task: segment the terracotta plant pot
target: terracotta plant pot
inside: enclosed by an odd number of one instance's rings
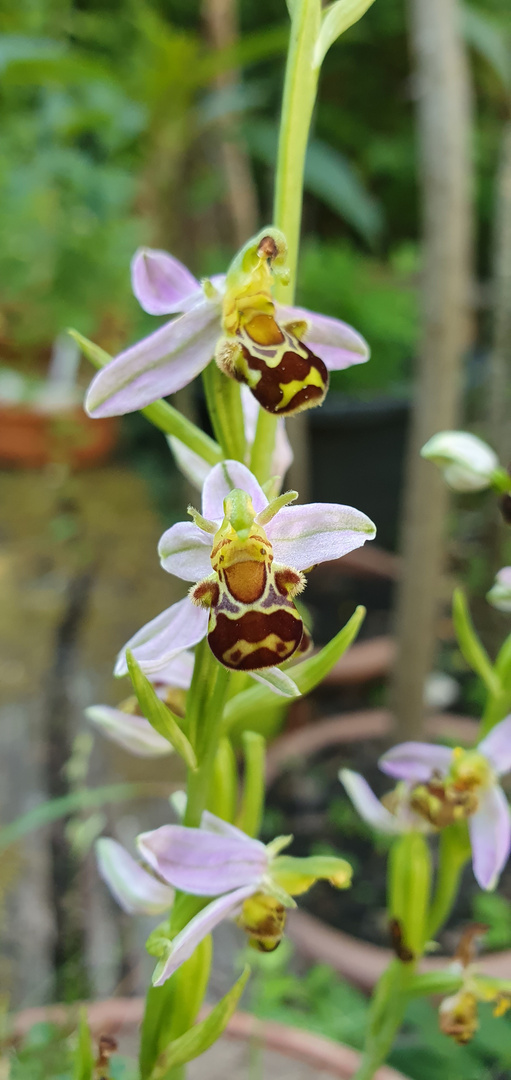
[[[41,468],[51,463],[64,463],[74,469],[85,468],[99,464],[109,456],[116,442],[117,422],[114,418],[98,420],[90,419],[80,407],[54,413],[39,412],[19,406],[1,406],[0,411],[0,466],[24,468]]]
[[[288,933],[301,953],[315,963],[326,963],[349,981],[367,992],[371,990],[394,955],[391,950],[358,939],[328,925],[314,915],[301,910],[290,912],[288,918]],[[289,763],[328,748],[373,738],[382,738],[391,733],[393,725],[392,715],[388,710],[376,709],[334,716],[280,736],[268,749],[266,777],[267,786],[273,782]],[[426,722],[426,734],[432,738],[442,736],[470,744],[477,734],[477,723],[470,718],[448,714],[431,715]],[[480,972],[495,977],[508,978],[511,967],[511,949],[483,955],[478,963]],[[421,961],[420,970],[426,972],[445,968],[446,960],[440,957],[426,957]]]
[[[261,1019],[247,1013],[237,1012],[228,1023],[224,1037],[246,1043],[254,1041],[266,1049],[275,1051],[292,1061],[298,1061],[321,1073],[339,1080],[351,1080],[360,1063],[360,1054],[351,1048],[300,1029]],[[92,1003],[86,1006],[89,1023],[94,1037],[104,1034],[110,1034],[121,1038],[139,1027],[143,1015],[144,1001],[140,998],[120,998]],[[14,1040],[25,1036],[34,1024],[46,1021],[64,1025],[76,1014],[76,1008],[57,1005],[48,1007],[25,1010],[15,1017],[12,1032]],[[407,1080],[402,1074],[387,1066],[383,1066],[376,1072],[374,1080]]]

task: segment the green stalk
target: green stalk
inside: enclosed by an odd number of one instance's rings
[[[201,693],[202,705],[201,713],[194,721],[196,736],[196,750],[198,761],[198,769],[188,773],[187,796],[187,805],[184,820],[184,825],[199,828],[203,811],[207,806],[212,780],[215,760],[221,734],[223,709],[227,693],[230,672],[216,661],[206,644],[211,660],[203,676],[207,694]]]
[[[303,182],[306,152],[317,89],[319,69],[314,63],[314,51],[321,24],[321,0],[294,0],[282,106],[274,201],[273,224],[284,233],[288,246],[288,262],[290,277],[288,284],[276,283],[275,298],[288,305],[294,302],[303,199]],[[251,457],[250,468],[259,481],[264,484],[270,477],[275,443],[277,417],[260,408]]]
[[[458,893],[461,873],[471,851],[466,825],[450,825],[442,831],[440,836],[439,857],[439,864],[436,887],[428,919],[427,932],[429,939],[433,939],[448,918]]]
[[[233,379],[224,377],[214,361],[203,372],[203,381],[208,411],[215,435],[222,449],[223,457],[244,462],[246,444],[240,390],[240,384]]]

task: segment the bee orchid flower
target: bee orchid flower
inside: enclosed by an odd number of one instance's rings
[[[274,682],[278,692],[287,692],[280,683],[289,678],[277,667],[299,650],[303,636],[303,622],[292,600],[305,586],[303,571],[315,564],[338,558],[375,537],[375,526],[365,514],[351,507],[318,503],[292,507],[287,504],[296,498],[296,492],[284,494],[270,502],[254,476],[240,462],[228,461],[215,466],[204,483],[201,514],[190,508],[191,522],[174,524],[160,539],[159,552],[164,569],[186,581],[195,582],[188,597],[174,605],[138,632],[127,645],[144,671],[153,676],[180,651],[196,644],[206,636],[212,652],[223,665]],[[125,649],[116,665],[116,675],[126,673]]]
[[[94,417],[118,415],[140,409],[188,385],[214,358],[224,374],[246,384],[262,407],[277,415],[288,415],[321,403],[328,387],[328,372],[364,362],[370,357],[366,342],[354,329],[339,320],[302,309],[280,305],[273,301],[272,290],[275,280],[286,280],[287,241],[279,231],[269,227],[248,242],[233,261],[226,275],[220,275],[200,283],[181,262],[163,251],[142,248],[135,254],[132,264],[132,287],[139,304],[150,314],[175,316],[151,335],[124,351],[97,373],[89,387],[85,409]]]
[[[412,785],[410,807],[437,829],[466,819],[470,836],[474,874],[481,888],[488,890],[495,888],[511,849],[511,823],[509,806],[499,781],[500,777],[511,770],[511,714],[494,727],[475,749],[469,750],[412,742],[403,743],[388,751],[380,760],[380,768],[388,775]]]

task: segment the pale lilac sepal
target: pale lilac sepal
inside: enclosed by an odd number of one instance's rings
[[[511,714],[494,727],[484,739],[478,745],[477,750],[486,757],[496,774],[499,776],[503,775],[511,770]]]
[[[197,895],[214,896],[250,884],[257,885],[265,874],[268,864],[268,855],[264,845],[240,832],[236,835],[221,835],[200,829],[187,828],[180,825],[165,825],[157,829],[140,835],[137,839],[137,845],[145,861],[167,882],[180,890]]]
[[[205,637],[207,631],[208,611],[193,604],[188,596],[167,609],[140,629],[126,644],[119,654],[114,671],[116,676],[127,675],[126,649],[130,649],[144,672],[157,677],[158,673],[166,669],[166,665],[181,652],[195,645]]]
[[[152,315],[163,315],[186,311],[199,302],[203,295],[198,281],[180,261],[164,251],[147,248],[139,248],[131,260],[131,276],[133,293],[144,310]]]
[[[501,872],[509,856],[511,844],[511,827],[509,806],[500,785],[493,785],[482,793],[478,809],[469,819],[468,823],[472,849],[473,868],[476,879],[481,887],[486,890],[492,890],[496,885]]]
[[[119,355],[98,372],[90,385],[85,402],[86,411],[93,417],[120,415],[140,409],[184,387],[202,371],[213,357],[220,329],[218,304],[205,299],[190,311],[176,318]]]
[[[305,340],[309,346],[324,362],[329,370],[340,370],[352,365],[366,362],[370,355],[369,346],[362,336],[349,325],[337,319],[301,308],[277,305],[277,318],[281,322],[306,320],[308,327]]]
[[[191,522],[179,522],[174,525],[163,534],[159,542],[158,551],[162,567],[168,572],[186,581],[195,582],[209,575],[212,571],[210,559],[213,536],[204,532]]]
[[[180,652],[169,660],[168,663],[158,670],[152,681],[159,696],[164,696],[162,688],[170,687],[187,690],[190,686],[193,673],[194,663],[194,655],[191,651],[185,650]]]
[[[314,503],[301,506],[285,506],[266,527],[267,534],[272,544],[275,561],[292,567],[297,570],[304,570],[319,563],[339,558],[374,538],[376,529],[372,521],[363,513],[352,507],[332,504]]]
[[[213,467],[204,484],[202,500],[202,512],[204,517],[210,520],[221,522],[224,516],[224,500],[232,490],[238,488],[243,490],[251,497],[255,512],[259,514],[269,503],[257,480],[246,466],[236,460],[226,460]]]
[[[434,771],[444,775],[448,772],[452,759],[452,750],[446,747],[418,742],[411,741],[397,745],[383,755],[378,763],[381,770],[394,778],[408,780],[412,782],[424,782],[430,779]]]
[[[139,757],[154,758],[170,754],[173,750],[169,742],[154,730],[146,718],[103,705],[96,705],[85,708],[85,715],[89,721],[96,725],[105,736],[131,753]]]
[[[175,458],[177,465],[181,472],[186,478],[198,491],[202,491],[204,483],[212,468],[211,464],[198,454],[191,450],[180,440],[174,436],[167,436],[167,442]]]
[[[349,769],[342,769],[339,774],[339,778],[343,784],[353,804],[362,818],[373,828],[386,834],[397,834],[404,831],[396,817],[388,811],[376,796],[363,776]]]
[[[224,920],[236,914],[245,899],[252,895],[254,891],[253,886],[245,886],[222,896],[210,903],[191,919],[181,932],[176,935],[171,944],[171,951],[168,959],[162,969],[158,966],[153,982],[154,986],[161,986],[184,962],[190,958],[201,941],[219,925]]]
[[[171,908],[174,897],[174,889],[157,880],[137,863],[121,844],[112,839],[103,837],[96,842],[95,848],[99,872],[118,904],[129,914],[158,914]]]

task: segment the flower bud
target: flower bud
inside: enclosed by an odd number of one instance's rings
[[[490,604],[498,610],[505,612],[511,612],[511,565],[503,568],[497,573],[494,584],[487,594],[487,598]]]
[[[445,431],[435,435],[422,447],[421,456],[435,463],[442,471],[445,479],[449,486],[458,492],[469,492],[483,490],[491,485],[494,474],[499,467],[499,461],[493,450],[479,438],[467,432],[461,431]]]

